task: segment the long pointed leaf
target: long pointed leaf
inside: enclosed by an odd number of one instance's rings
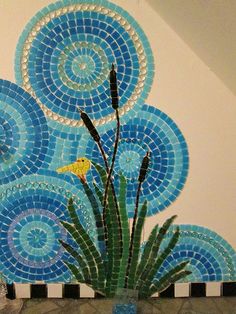
[[[94,259],[97,265],[96,266],[97,270],[96,271],[98,275],[98,287],[101,291],[104,287],[105,281],[105,268],[101,256],[93,242],[87,233],[84,229],[79,220],[74,206],[72,203],[70,206],[68,206],[69,213],[77,231],[79,232],[82,238],[85,243],[89,248]],[[92,277],[92,272],[91,275]]]
[[[102,207],[103,207],[103,194],[99,188],[96,183],[93,183],[94,188],[97,196],[99,200]]]
[[[108,244],[109,239],[108,238],[108,227],[107,225],[109,224],[108,219],[110,222],[110,218],[108,216],[107,210],[104,209],[104,200],[102,196],[102,206],[103,208],[102,219],[104,227],[104,239],[106,248],[108,251],[108,246],[110,245],[111,247],[111,244]],[[93,165],[97,171],[99,175],[103,185],[104,190],[105,190],[107,179],[107,173],[105,169],[98,164],[93,162],[92,163]]]
[[[191,271],[185,270],[182,271],[174,275],[168,280],[161,285],[163,286],[159,286],[158,282],[155,283],[151,288],[148,294],[149,295],[140,295],[140,298],[144,298],[151,297],[153,294],[162,292],[166,290],[170,285],[182,279],[191,274]]]
[[[128,218],[126,206],[126,187],[127,185],[125,177],[121,174],[120,175],[120,181],[119,202],[120,212],[121,218],[122,238],[123,246],[123,250],[121,260],[119,275],[118,284],[118,288],[123,288],[124,286],[125,280],[126,270],[129,254],[130,235]]]
[[[83,283],[85,283],[86,282],[82,275],[78,269],[75,265],[70,263],[66,261],[63,261],[67,266],[70,270],[78,282]]]
[[[93,192],[87,183],[83,183],[83,187],[86,194],[90,202],[93,212],[95,220],[97,230],[97,234],[98,244],[101,254],[104,255],[105,251],[105,245],[104,232],[104,228],[102,216],[99,209],[99,206],[96,199],[93,194]]]
[[[140,261],[138,266],[135,280],[136,284],[136,286],[140,279],[140,277],[144,269],[146,268],[151,255],[156,238],[157,234],[158,226],[157,224],[153,229],[145,245]]]
[[[139,290],[145,290],[149,288],[154,279],[156,275],[156,274],[167,257],[171,252],[177,243],[179,238],[179,228],[178,226],[175,232],[172,237],[167,246],[159,256],[154,260],[153,264],[150,269],[146,268],[141,277],[139,284],[138,283]]]
[[[86,263],[84,258],[73,248],[68,244],[64,242],[61,240],[59,240],[59,241],[67,252],[73,257],[74,257],[76,261],[77,261],[80,267],[84,278],[86,282],[90,282],[91,280],[91,276],[89,272],[89,269],[87,263]]]
[[[111,274],[108,273],[107,276],[106,295],[109,297],[113,297],[117,289],[119,273],[122,253],[122,244],[120,240],[121,238],[122,231],[120,228],[117,215],[116,209],[114,205],[113,193],[112,192],[111,187],[109,187],[108,192],[108,208],[107,206],[109,220],[109,224],[107,225],[108,229],[109,242],[112,243],[111,249],[108,245],[108,269],[111,268]]]
[[[97,171],[103,184],[104,189],[105,189],[107,177],[107,174],[104,168],[99,165],[99,164],[92,162],[93,165]]]
[[[154,264],[155,266],[157,256],[162,242],[171,225],[176,217],[177,216],[172,216],[171,218],[167,219],[159,231],[155,242],[152,248],[152,250],[145,268],[144,268],[139,280],[136,284],[136,288],[140,291],[142,284],[143,286],[144,280],[146,283],[148,279],[151,282],[155,273]],[[172,243],[171,240],[170,243]]]
[[[122,244],[120,240],[122,232],[119,226],[119,216],[121,212],[117,213],[116,208],[113,192],[111,186],[109,186],[108,191],[107,210],[103,212],[104,227],[105,239],[107,249],[108,261],[107,267],[106,294],[108,297],[112,297],[115,293],[118,284],[119,270],[121,261],[122,249]],[[107,173],[100,165],[93,163],[93,164],[98,172],[103,183],[104,189],[105,189],[107,177]]]
[[[94,286],[96,287],[98,283],[97,264],[90,248],[90,246],[88,246],[81,233],[85,233],[81,230],[77,230],[74,225],[70,224],[67,222],[61,221],[61,223],[64,227],[71,235],[74,239],[81,249],[82,252],[85,257],[89,267],[89,271],[91,275],[91,280],[92,286]]]
[[[133,250],[130,255],[131,257],[128,262],[127,269],[129,266],[128,283],[127,288],[132,289],[134,288],[137,266],[139,257],[141,240],[142,231],[146,216],[147,210],[147,201],[145,201],[141,208],[137,222],[134,233],[134,239]]]

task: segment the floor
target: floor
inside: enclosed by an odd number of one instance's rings
[[[6,309],[0,310],[0,314],[16,314],[20,313],[25,314],[44,314],[48,313],[53,314],[96,314],[94,313],[103,314],[107,314],[112,313],[112,300],[96,300],[86,299],[82,300],[64,299],[30,299],[28,300],[16,300],[8,302]],[[167,299],[159,299],[144,301],[140,301],[138,304],[138,313],[141,314],[236,314],[236,297],[220,298],[189,298]]]

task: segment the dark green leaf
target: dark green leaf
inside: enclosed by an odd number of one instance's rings
[[[129,270],[128,279],[128,283],[127,288],[132,289],[134,289],[135,283],[136,273],[139,256],[140,250],[141,238],[143,227],[145,221],[147,210],[147,201],[145,201],[141,208],[137,222],[136,227],[135,225],[134,235],[133,250],[130,254],[130,260],[129,258],[130,267],[128,264],[127,267]]]
[[[91,277],[90,275],[88,266],[84,258],[73,248],[68,244],[64,242],[61,240],[59,240],[59,241],[68,253],[75,258],[75,259],[78,263],[80,267],[84,278],[86,282],[90,282],[91,281],[90,277]]]
[[[138,284],[138,289],[141,290],[145,290],[149,288],[154,279],[156,274],[167,257],[171,252],[175,246],[178,241],[179,237],[179,228],[178,226],[167,246],[159,256],[158,255],[154,261],[153,259],[153,264],[147,266],[143,273],[142,273],[140,281]]]
[[[126,270],[129,254],[129,246],[130,238],[129,225],[127,212],[126,205],[126,181],[125,177],[121,174],[120,175],[120,184],[119,203],[121,219],[122,236],[123,248],[123,249],[120,267],[118,283],[118,288],[123,288],[124,286],[125,280]]]

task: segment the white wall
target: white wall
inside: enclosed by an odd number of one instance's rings
[[[188,144],[190,156],[190,166],[189,175],[184,189],[176,201],[167,209],[158,215],[148,219],[146,230],[157,221],[161,221],[173,214],[178,214],[177,223],[194,224],[201,225],[213,230],[223,237],[236,249],[236,193],[235,189],[236,183],[236,147],[235,143],[236,133],[236,98],[212,72],[158,15],[144,0],[115,0],[114,2],[128,11],[139,23],[150,40],[154,55],[156,68],[156,73],[153,86],[146,103],[156,106],[170,116],[180,128]],[[0,36],[1,40],[0,55],[0,77],[14,82],[14,70],[13,72],[15,47],[19,36],[29,19],[41,8],[53,1],[47,0],[0,0]]]

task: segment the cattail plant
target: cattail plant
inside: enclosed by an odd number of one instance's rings
[[[165,274],[156,278],[156,274],[176,245],[180,234],[178,226],[166,247],[161,249],[163,239],[177,216],[170,217],[160,228],[157,224],[151,232],[143,248],[141,248],[141,236],[147,214],[148,204],[145,200],[140,208],[139,202],[142,185],[146,178],[150,161],[150,152],[144,156],[140,167],[136,197],[131,235],[129,228],[129,221],[126,206],[127,181],[121,173],[119,177],[119,194],[115,191],[112,175],[119,143],[120,135],[119,103],[118,88],[115,67],[112,63],[109,79],[110,83],[111,104],[116,114],[116,131],[114,148],[110,165],[108,163],[101,141],[100,136],[92,121],[84,111],[80,110],[80,114],[85,126],[93,139],[97,144],[104,161],[105,169],[100,165],[93,163],[101,179],[102,187],[94,183],[94,191],[86,181],[81,181],[91,206],[96,224],[98,239],[98,248],[79,220],[72,199],[69,200],[68,209],[73,225],[64,221],[60,222],[72,237],[79,247],[79,251],[65,242],[60,241],[65,250],[74,258],[76,264],[64,262],[78,281],[88,285],[101,294],[108,297],[114,297],[120,287],[137,290],[139,298],[146,298],[157,292],[163,291],[171,284],[185,277],[191,273],[186,268],[188,261],[183,262],[173,268]]]

